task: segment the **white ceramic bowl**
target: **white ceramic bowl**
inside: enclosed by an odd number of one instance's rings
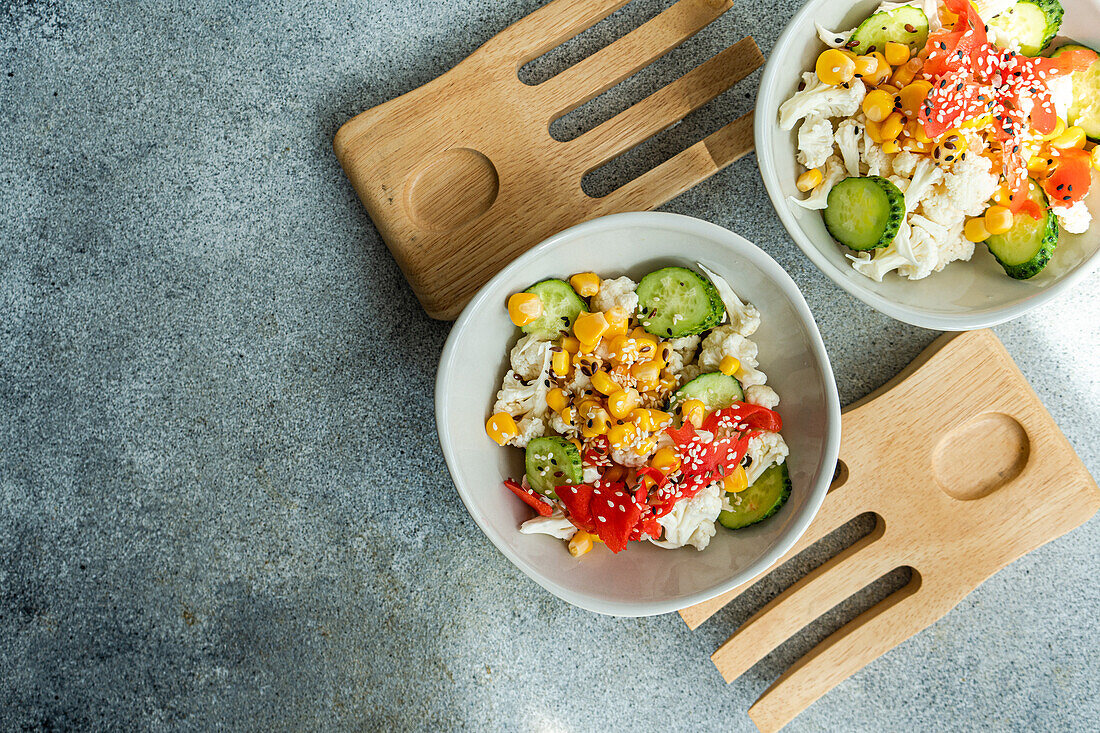
[[[573,227],[545,241],[510,264],[479,291],[456,322],[443,351],[436,382],[436,415],[440,442],[458,493],[474,520],[499,550],[537,583],[569,603],[603,614],[637,616],[669,612],[712,598],[760,574],[796,542],[817,512],[834,472],[840,437],[840,412],[836,388],[825,349],[809,309],[793,281],[773,259],[741,237],[716,225],[688,217],[664,213],[631,213],[605,217]],[[507,367],[508,353],[518,333],[506,314],[506,297],[539,280],[584,271],[636,278],[666,265],[693,266],[698,261],[728,280],[737,293],[760,308],[763,323],[753,338],[759,347],[761,367],[783,400],[778,409],[784,421],[783,433],[790,448],[791,498],[778,514],[761,524],[734,532],[721,529],[704,552],[690,548],[668,551],[646,543],[634,543],[617,556],[600,547],[579,561],[570,556],[560,539],[520,534],[517,527],[533,513],[502,486],[502,479],[523,475],[523,450],[499,447],[485,435],[484,425]]]
[[[831,0],[810,0],[794,16],[776,42],[762,77],[755,113],[755,145],[762,178],[783,225],[808,257],[840,287],[879,311],[904,322],[931,329],[955,331],[986,327],[1012,319],[1046,302],[1087,275],[1100,261],[1100,222],[1082,236],[1063,233],[1052,261],[1038,276],[1024,282],[1008,278],[983,245],[978,245],[971,262],[955,262],[926,279],[911,282],[891,273],[879,284],[853,270],[844,255],[846,251],[827,234],[819,211],[809,211],[788,202],[788,195],[799,195],[794,183],[800,169],[795,160],[797,124],[789,133],[778,128],[778,107],[796,91],[803,71],[810,70],[818,54],[825,48],[816,35],[815,20],[832,31],[854,27],[878,6],[877,0],[860,0],[854,3]],[[1061,33],[1082,43],[1100,49],[1100,4],[1086,0],[1061,0],[1066,12]],[[1100,216],[1100,195],[1095,193],[1086,200],[1095,220]],[[1100,177],[1093,173],[1093,190],[1100,188]]]

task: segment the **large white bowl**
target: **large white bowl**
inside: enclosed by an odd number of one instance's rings
[[[712,598],[763,572],[796,542],[817,512],[835,470],[840,435],[840,412],[836,388],[825,349],[809,309],[793,281],[773,259],[741,237],[716,225],[688,217],[664,213],[629,213],[592,220],[551,237],[506,267],[477,294],[456,322],[443,351],[436,382],[436,414],[440,443],[459,495],[479,527],[505,556],[535,581],[567,602],[607,615],[638,616],[670,612]],[[790,447],[791,498],[779,513],[761,524],[734,532],[721,529],[704,552],[689,548],[669,551],[644,543],[633,543],[617,556],[600,547],[580,560],[571,557],[559,539],[520,534],[517,527],[533,513],[502,486],[502,479],[523,475],[523,450],[499,447],[485,435],[484,425],[507,367],[507,356],[519,333],[506,315],[506,297],[542,279],[584,271],[637,278],[654,269],[673,264],[693,267],[697,261],[726,278],[736,291],[759,308],[763,322],[755,337],[762,369],[783,400],[778,409],[784,421],[783,434]]]
[[[762,77],[755,113],[755,145],[762,178],[783,225],[807,256],[832,280],[855,297],[895,319],[926,328],[952,331],[982,328],[1012,319],[1046,302],[1087,275],[1100,261],[1100,223],[1084,235],[1062,234],[1051,263],[1037,276],[1024,282],[1008,278],[983,245],[978,245],[972,261],[953,263],[926,279],[911,282],[891,273],[879,284],[853,270],[842,249],[827,233],[820,212],[806,210],[789,202],[788,195],[799,195],[794,183],[800,169],[795,160],[796,129],[786,133],[778,127],[778,107],[796,91],[803,71],[812,69],[815,58],[825,48],[816,35],[815,20],[831,30],[852,28],[879,6],[877,0],[861,0],[855,3],[832,0],[810,0],[794,16],[776,42]],[[1066,15],[1060,32],[1081,43],[1100,49],[1100,4],[1086,0],[1062,0]],[[1100,214],[1100,194],[1093,193],[1087,200],[1094,219]],[[1094,190],[1100,182],[1094,173]]]

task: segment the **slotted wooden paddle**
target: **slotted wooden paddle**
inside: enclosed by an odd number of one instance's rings
[[[629,0],[555,0],[495,36],[448,73],[413,91],[359,114],[337,131],[334,150],[364,205],[429,316],[452,319],[480,287],[507,263],[546,237],[585,220],[607,214],[656,207],[717,172],[752,149],[752,117],[748,113],[602,198],[589,197],[581,188],[582,176],[678,121],[762,65],[763,57],[752,39],[746,37],[604,123],[566,143],[550,137],[551,122],[606,91],[688,39],[729,9],[733,0],[681,0],[615,42],[546,81],[534,86],[520,82],[517,69],[623,7]]]
[[[711,658],[729,683],[798,631],[842,601],[898,567],[911,567],[912,581],[835,632],[791,666],[750,708],[749,714],[761,731],[777,731],[823,694],[874,659],[942,617],[987,578],[1017,558],[1082,524],[1100,508],[1100,489],[993,332],[987,330],[941,336],[891,383],[844,410],[839,474],[808,531],[777,566],[857,516],[871,511],[877,518],[872,532],[794,584],[741,625]],[[680,611],[693,630],[748,587],[748,583],[713,600]]]

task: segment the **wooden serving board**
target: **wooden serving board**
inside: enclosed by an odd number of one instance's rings
[[[889,384],[843,411],[839,473],[809,529],[776,567],[859,515],[870,512],[877,518],[872,532],[788,588],[738,628],[711,658],[729,683],[788,638],[845,599],[896,568],[910,567],[911,582],[833,633],[794,664],[750,707],[749,714],[762,732],[778,730],[824,693],[877,657],[942,617],[983,581],[1014,560],[1082,524],[1100,508],[1100,489],[993,332],[985,330],[942,336]],[[693,630],[752,583],[680,612]]]
[[[752,150],[752,115],[745,115],[602,198],[589,197],[581,188],[581,177],[683,118],[762,65],[763,57],[751,38],[743,39],[608,121],[566,143],[550,137],[551,122],[611,88],[696,33],[727,10],[733,0],[681,0],[630,33],[538,86],[520,82],[517,69],[621,8],[629,0],[555,0],[498,34],[449,72],[414,91],[359,114],[337,131],[334,150],[364,205],[429,316],[453,319],[478,289],[507,263],[545,238],[575,224],[605,214],[654,208],[703,180]]]

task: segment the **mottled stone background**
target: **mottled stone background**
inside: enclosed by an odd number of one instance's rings
[[[224,3],[220,0],[116,2],[15,1],[0,9],[0,581],[0,729],[392,728],[752,730],[744,711],[792,659],[900,581],[895,577],[841,607],[727,687],[707,657],[737,623],[796,576],[789,571],[691,633],[675,615],[637,620],[603,618],[566,606],[530,582],[489,545],[457,501],[435,437],[432,394],[436,362],[449,326],[425,318],[330,152],[333,134],[353,114],[430,80],[540,3],[536,0]],[[1100,525],[1096,519],[996,575],[943,620],[846,681],[797,720],[790,730],[1096,730]],[[773,216],[751,155],[664,208],[729,226],[766,248],[801,285],[824,334],[845,404],[889,379],[937,335],[879,316],[829,283],[794,246]],[[1096,419],[1100,405],[1100,274],[1069,295],[997,331],[1092,471],[1100,474]],[[795,7],[770,0],[745,0],[686,46],[554,127],[567,138],[635,101],[750,30],[766,53]],[[587,182],[592,191],[607,190],[751,107],[757,74],[707,108]],[[638,0],[591,32],[524,70],[527,80],[545,78],[668,5],[668,0]]]

